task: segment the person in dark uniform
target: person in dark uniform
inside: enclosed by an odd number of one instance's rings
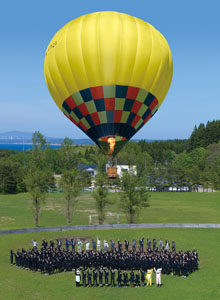
[[[124,286],[127,286],[128,282],[128,275],[126,271],[124,271],[123,274],[123,282]]]
[[[139,272],[137,272],[135,278],[135,284],[136,286],[140,286],[140,277]]]
[[[136,251],[136,242],[133,238],[132,245],[132,250],[135,251]]]
[[[33,269],[35,273],[38,269],[38,260],[36,255],[34,252],[33,257]],[[52,268],[53,266],[53,260],[52,262]],[[52,272],[53,274],[53,269]]]
[[[17,250],[17,256],[16,254],[17,260],[17,264],[18,266],[22,266],[23,268],[22,263],[22,255],[20,251],[21,250]]]
[[[67,252],[69,249],[69,245],[70,243],[67,237],[65,240],[65,247]]]
[[[115,285],[115,270],[113,269],[111,269],[110,273],[111,271],[111,282],[110,283],[111,287],[114,287]]]
[[[126,238],[125,240],[125,250],[128,251],[129,246],[129,242]]]
[[[122,273],[120,269],[118,269],[117,279],[118,285],[118,287],[121,287],[122,279]]]
[[[96,287],[98,286],[97,278],[98,274],[96,269],[94,267],[93,272],[93,286],[97,286]]]
[[[82,284],[85,288],[86,286],[86,272],[84,268],[82,271]]]
[[[143,252],[144,242],[144,238],[143,238],[139,240],[139,249],[142,253]]]
[[[48,245],[48,243],[46,239],[45,238],[42,242],[42,245],[44,249],[46,249]]]
[[[47,258],[44,262],[45,275],[49,275],[49,263]]]
[[[141,274],[141,285],[144,286],[145,284],[145,271],[142,269],[140,270]]]
[[[39,265],[40,269],[40,272],[43,273],[44,271],[44,264],[43,259],[40,259]]]
[[[115,245],[115,244],[114,240],[109,241],[112,243],[110,243],[111,245],[111,251],[114,251]]]
[[[160,252],[163,246],[163,242],[159,237],[158,242],[158,249]]]
[[[14,256],[14,253],[12,249],[10,251],[10,262],[13,266],[14,261],[13,263]]]
[[[89,267],[87,271],[87,272],[88,286],[91,287],[92,285],[92,273]]]
[[[147,238],[147,250],[151,249],[151,242],[150,238]]]
[[[58,271],[61,272],[62,270],[62,258],[60,255],[57,260],[58,265],[57,268],[58,266]]]
[[[99,268],[99,286],[101,286],[102,288],[103,284],[103,269],[101,268]]]
[[[121,252],[122,250],[122,244],[118,238],[118,251]]]
[[[109,271],[106,267],[104,270],[105,281],[105,285],[108,286],[109,284]]]
[[[92,240],[92,248],[95,252],[96,248],[96,242],[93,238]]]
[[[134,282],[135,278],[134,277],[134,273],[135,272],[131,271],[130,276],[130,286],[133,287],[134,287]]]
[[[157,244],[156,239],[153,239],[153,250],[155,250],[157,246]]]
[[[172,251],[176,251],[175,243],[176,242],[172,241]]]
[[[75,240],[73,239],[71,239],[71,242],[72,252],[75,252]]]
[[[58,239],[56,239],[57,243],[57,247],[60,251],[62,245],[62,241]]]
[[[52,240],[50,240],[50,246],[49,246],[51,250],[54,250],[54,241]]]
[[[18,253],[15,252],[14,257],[15,255],[15,263],[17,267],[18,265]]]
[[[49,271],[49,275],[51,275],[53,271],[53,265],[51,260],[49,258],[49,265],[48,269]]]

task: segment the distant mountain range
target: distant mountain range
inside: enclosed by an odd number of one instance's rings
[[[10,131],[8,132],[0,133],[0,144],[18,144],[22,143],[23,144],[32,143],[32,132],[11,131]],[[73,139],[73,143],[81,145],[91,145],[95,143],[92,140],[88,139]],[[46,137],[47,142],[51,144],[60,144],[63,142],[64,138],[60,138]]]
[[[10,131],[8,132],[0,133],[0,144],[27,144],[32,143],[32,132],[11,131]],[[93,145],[94,143],[92,140],[88,139],[73,139],[73,143],[75,144],[82,145]],[[60,144],[63,142],[64,138],[60,138],[46,137],[47,142],[51,144]],[[137,142],[140,140],[138,139],[134,139],[132,140]],[[152,142],[154,140],[145,140],[148,142]]]

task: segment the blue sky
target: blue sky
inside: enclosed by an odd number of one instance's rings
[[[49,1],[9,1],[1,3],[0,22],[0,132],[15,130],[26,131],[34,131],[38,130],[47,136],[57,137],[86,138],[85,134],[69,121],[59,110],[49,94],[44,78],[43,68],[45,51],[54,34],[65,24],[78,16],[96,11],[110,10],[127,13],[140,18],[150,23],[164,35],[168,42],[172,51],[174,70],[172,84],[167,96],[156,115],[138,132],[135,138],[160,139],[189,138],[195,124],[205,123],[209,120],[220,119],[220,2],[216,0],[202,1],[193,0],[175,1],[138,1],[101,1],[97,0],[89,1],[65,1]]]

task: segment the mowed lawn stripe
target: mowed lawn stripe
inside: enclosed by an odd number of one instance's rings
[[[220,193],[181,193],[173,192],[171,193],[151,193],[151,197],[149,202],[150,207],[142,209],[139,217],[136,223],[220,223]],[[29,196],[26,192],[25,194],[9,195],[0,195],[0,230],[6,229],[29,228],[34,226],[33,217],[31,207],[32,204]],[[40,219],[40,227],[59,226],[66,226],[65,211],[65,199],[62,193],[54,194],[50,194],[42,208],[42,213]],[[90,193],[82,193],[76,206],[75,211],[71,225],[76,225],[89,224],[89,214],[96,214],[95,209],[95,201]],[[106,206],[106,213],[119,214],[121,223],[128,223],[119,205],[120,201],[120,193],[109,193],[111,203]],[[116,217],[106,218],[106,222],[117,222]]]

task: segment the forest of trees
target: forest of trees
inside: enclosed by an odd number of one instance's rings
[[[189,186],[191,190],[196,190],[200,186],[216,190],[220,189],[220,121],[207,122],[206,126],[202,124],[195,128],[188,140],[174,140],[147,142],[143,140],[138,142],[130,141],[121,151],[115,159],[117,164],[137,165],[137,177],[145,179],[146,185],[157,187],[157,190],[164,190],[164,187],[173,186],[178,187],[183,186]],[[34,146],[32,150],[22,152],[11,150],[0,150],[0,193],[5,194],[16,193],[28,191],[30,184],[30,178],[35,174],[37,180],[37,176],[44,178],[43,174],[46,174],[47,182],[45,186],[42,181],[42,189],[46,189],[46,186],[56,186],[52,174],[65,174],[66,178],[72,171],[76,170],[79,164],[98,164],[101,153],[97,146],[77,146],[73,144],[71,139],[65,138],[61,148],[55,149],[51,149],[44,138],[40,133],[33,134],[33,142]],[[86,178],[86,182],[89,183],[89,178]],[[66,182],[62,181],[64,187]],[[84,177],[89,175],[82,174]],[[107,162],[107,158],[103,159]]]
[[[216,143],[218,143],[220,139],[220,122],[219,120],[215,120],[217,121],[207,122],[206,126],[204,123],[202,123],[197,127],[196,125],[192,133],[188,142],[188,151],[190,151],[196,148],[201,147],[206,147],[211,144]]]

